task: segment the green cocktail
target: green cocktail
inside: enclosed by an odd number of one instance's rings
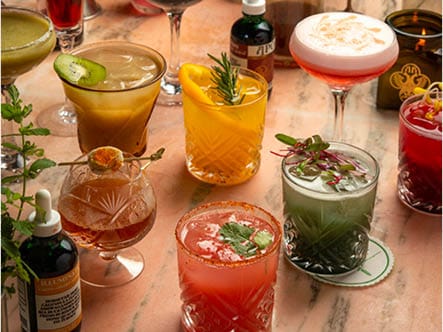
[[[332,142],[326,150],[305,152],[301,155],[297,153],[290,154],[282,161],[284,210],[285,220],[284,235],[286,256],[294,265],[309,273],[324,275],[337,275],[349,273],[357,269],[363,262],[366,257],[369,239],[368,234],[373,213],[379,169],[378,165],[375,159],[365,151],[348,144]]]
[[[23,8],[9,7],[2,7],[1,12],[1,79],[2,85],[9,85],[13,83],[17,77],[27,72],[44,60],[53,49],[55,45],[56,39],[51,21],[45,16],[38,12]]]

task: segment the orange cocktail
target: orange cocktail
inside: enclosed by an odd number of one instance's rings
[[[178,262],[180,286],[182,291],[181,296],[183,302],[182,311],[182,323],[185,331],[271,331],[274,296],[274,289],[279,258],[279,251],[281,240],[280,223],[267,212],[260,208],[246,203],[226,201],[211,203],[198,207],[181,218],[176,229],[176,235],[178,250]],[[237,229],[248,229],[250,233],[250,240],[242,241],[243,248],[232,242]]]
[[[183,100],[184,120],[186,132],[186,158],[187,168],[193,176],[207,183],[222,185],[232,185],[244,182],[253,176],[258,170],[260,163],[260,152],[264,129],[265,115],[267,99],[267,84],[264,78],[258,74],[246,69],[239,69],[238,83],[241,94],[246,96],[240,105],[228,105],[221,103],[214,91],[209,68],[192,64],[197,70],[189,75],[198,88],[191,88],[183,78],[185,76],[181,70],[180,77],[183,88]]]

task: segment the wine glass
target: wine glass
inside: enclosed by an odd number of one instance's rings
[[[55,46],[56,38],[51,20],[40,12],[23,8],[6,6],[2,6],[1,11],[1,37],[2,41],[1,54],[1,83],[2,103],[9,103],[10,101],[8,90],[19,76],[29,71],[40,63],[51,53]],[[1,154],[1,161],[2,177],[18,172],[22,167],[23,157],[14,150],[3,146]],[[13,121],[2,120],[2,143],[15,145],[15,141],[13,136],[3,136],[13,132]]]
[[[351,88],[356,84],[366,82],[379,76],[386,71],[395,63],[398,56],[399,48],[395,34],[389,26],[381,21],[363,14],[344,12],[328,12],[309,16],[298,23],[292,34],[289,47],[292,55],[301,68],[314,77],[324,81],[328,84],[334,98],[334,115],[333,140],[343,140],[343,120],[346,98]]]
[[[83,25],[83,0],[46,0],[47,13],[54,25],[60,49],[62,53],[69,53],[74,47],[76,37],[82,33]],[[65,103],[55,105],[45,110],[39,114],[37,121],[40,126],[50,129],[51,134],[58,136],[75,136],[77,131],[76,120],[76,115],[73,107],[65,97]]]
[[[133,280],[140,275],[144,267],[144,260],[142,254],[136,249],[131,246],[145,237],[152,227],[154,223],[156,212],[156,198],[152,187],[138,160],[134,160],[133,155],[125,153],[125,158],[132,159],[124,162],[117,171],[110,170],[103,172],[98,172],[82,161],[87,161],[87,155],[80,157],[70,169],[62,185],[58,206],[61,217],[63,228],[80,247],[85,248],[81,252],[80,268],[82,281],[90,285],[98,287],[111,287],[123,285]]]
[[[181,88],[178,77],[178,73],[180,66],[180,29],[182,16],[186,8],[201,1],[202,0],[151,0],[149,1],[165,11],[169,20],[171,37],[170,50],[170,59],[166,73],[162,79],[160,95],[159,96],[157,102],[162,105],[168,105],[170,106],[182,104]]]

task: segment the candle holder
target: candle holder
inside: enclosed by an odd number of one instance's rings
[[[418,9],[407,9],[394,12],[390,14],[386,17],[385,22],[395,31],[400,48],[399,55],[397,61],[392,68],[378,78],[377,99],[377,108],[392,109],[398,110],[404,100],[413,95],[413,91],[415,87],[426,88],[433,82],[441,81],[442,65],[442,15],[431,11]]]

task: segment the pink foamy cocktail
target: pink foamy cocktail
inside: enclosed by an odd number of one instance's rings
[[[345,12],[330,12],[310,16],[301,21],[296,27],[290,41],[290,50],[293,57],[303,69],[313,76],[327,82],[330,87],[349,88],[356,84],[368,81],[379,76],[391,67],[395,62],[398,56],[399,49],[395,34],[390,27],[380,20],[361,14]]]

